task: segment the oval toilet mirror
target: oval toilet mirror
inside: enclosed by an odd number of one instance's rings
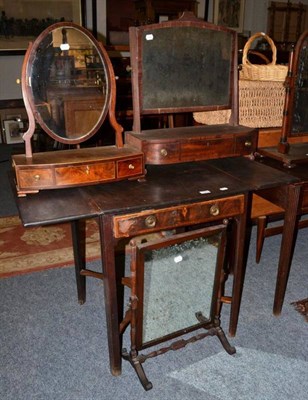
[[[78,144],[87,140],[94,135],[102,124],[108,112],[111,92],[110,87],[110,75],[108,67],[108,61],[103,49],[89,31],[79,26],[68,22],[62,22],[52,25],[39,35],[27,52],[23,72],[24,77],[23,94],[36,120],[45,132],[58,142],[69,144]]]

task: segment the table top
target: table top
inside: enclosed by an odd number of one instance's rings
[[[289,174],[286,168],[278,169],[274,165],[256,162],[243,157],[236,157],[234,158],[229,158],[209,160],[208,164],[238,179],[242,182],[250,185],[251,189],[255,191],[278,187],[299,181],[299,177],[295,175]]]
[[[289,168],[283,165],[283,162],[272,158],[266,157],[261,157],[256,160],[263,165],[271,167],[284,173],[290,176],[297,178],[300,182],[301,183],[308,183],[308,163],[300,163],[296,164],[296,162],[293,167]]]
[[[96,217],[100,215],[132,213],[152,209],[157,209],[179,205],[200,202],[242,194],[259,189],[296,182],[296,178],[288,174],[243,157],[230,158],[190,163],[176,164],[160,166],[148,166],[145,180],[123,181],[97,185],[66,189],[47,190],[21,198],[17,198],[17,204],[22,222],[26,226],[44,225]]]

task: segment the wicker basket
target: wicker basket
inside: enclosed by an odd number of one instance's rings
[[[280,127],[282,126],[282,122],[285,97],[285,88],[283,82],[277,82],[273,81],[269,82],[263,81],[255,81],[253,82],[245,80],[239,80],[239,123],[246,126],[259,128]]]
[[[275,45],[272,39],[264,33],[260,32],[251,36],[246,43],[243,50],[242,64],[242,68],[240,72],[240,79],[252,80],[263,81],[284,81],[286,77],[287,73],[288,67],[284,65],[276,65],[277,50]],[[272,60],[269,64],[263,65],[252,64],[248,59],[248,54],[251,45],[255,39],[260,37],[266,39],[270,46],[272,51]]]
[[[255,128],[281,127],[282,123],[285,95],[285,88],[282,82],[274,82],[239,80],[239,124],[242,125]],[[193,115],[196,122],[209,125],[221,124],[225,124],[229,123],[231,112],[230,108],[229,110],[224,110],[204,112],[197,112]]]

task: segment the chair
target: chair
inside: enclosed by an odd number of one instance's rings
[[[257,229],[256,248],[256,262],[259,263],[261,258],[262,251],[265,238],[280,234],[283,232],[284,209],[257,195],[253,193],[251,216],[251,220],[252,224],[256,225]],[[308,227],[308,219],[300,219],[298,223],[298,229]],[[270,223],[276,221],[281,221],[282,223],[278,225],[269,225]],[[303,213],[301,217],[304,215]]]
[[[282,225],[273,227],[268,227],[268,223],[275,221],[284,220],[284,209],[257,195],[253,194],[252,202],[251,217],[251,221],[254,226],[255,224],[257,228],[256,249],[256,262],[259,263],[260,261],[262,251],[265,238],[282,232]]]

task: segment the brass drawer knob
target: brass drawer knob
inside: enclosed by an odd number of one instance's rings
[[[168,153],[166,149],[161,149],[161,151],[160,152],[163,157],[165,157],[169,154]]]
[[[153,215],[149,215],[151,216],[146,217],[145,222],[146,227],[151,228],[155,227],[156,225],[157,220],[155,216]]]
[[[90,172],[90,168],[87,164],[85,172],[88,176]]]
[[[41,175],[38,174],[34,175],[34,179],[35,181],[39,181],[40,180],[40,176]]]
[[[252,146],[252,142],[248,140],[246,141],[245,142],[245,147],[251,147]]]
[[[134,170],[135,168],[136,167],[132,164],[129,164],[128,168],[131,170]]]
[[[210,208],[209,213],[210,211],[210,215],[215,216],[219,215],[220,211],[218,205],[212,205]]]

